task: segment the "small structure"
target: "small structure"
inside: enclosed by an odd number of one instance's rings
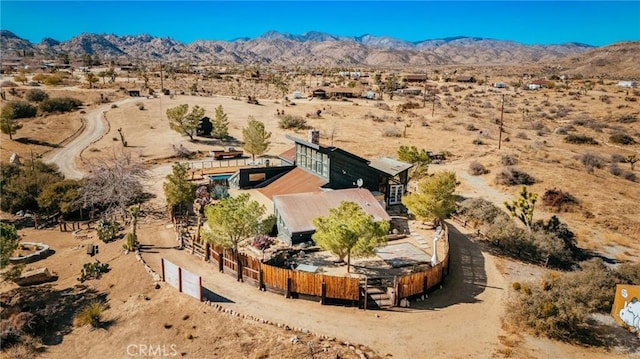
[[[302,97],[302,93],[299,91],[295,91],[293,94],[293,98],[296,99],[301,99]]]
[[[531,84],[527,84],[526,88],[529,90],[537,90],[541,88],[541,85],[537,84],[529,83]]]
[[[427,81],[427,74],[409,74],[404,77],[404,78],[407,83],[423,82]]]
[[[634,88],[638,86],[637,85],[635,81],[619,81],[617,84],[618,87],[630,88]]]
[[[138,90],[129,90],[128,93],[129,91],[129,96],[132,97],[140,97],[140,91]]]
[[[9,163],[12,165],[16,166],[20,166],[21,164],[20,158],[18,154],[16,153],[12,153],[11,157],[10,155]]]
[[[457,82],[468,83],[475,83],[476,81],[475,77],[471,76],[458,76],[456,80]]]
[[[493,87],[496,88],[507,88],[507,84],[503,82],[495,82],[494,84],[493,82]]]
[[[321,88],[317,88],[312,91],[312,97],[316,98],[320,98],[323,99],[327,97],[327,91]]]

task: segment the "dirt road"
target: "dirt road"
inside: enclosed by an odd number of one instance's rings
[[[129,98],[114,103],[104,105],[90,111],[86,115],[86,125],[83,131],[73,140],[61,149],[51,152],[46,160],[47,163],[57,164],[61,173],[68,179],[80,179],[84,176],[84,172],[77,166],[77,161],[80,157],[81,152],[94,142],[100,139],[108,129],[106,121],[104,119],[104,113],[110,109],[112,105],[120,106],[135,101],[141,101],[141,98]]]

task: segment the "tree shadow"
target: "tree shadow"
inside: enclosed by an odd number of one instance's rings
[[[456,304],[465,303],[476,303],[481,301],[476,297],[484,292],[487,287],[487,277],[485,267],[485,262],[480,245],[472,241],[453,226],[449,225],[449,239],[450,249],[449,256],[450,260],[449,265],[450,270],[449,274],[445,279],[441,289],[434,291],[426,301],[414,302],[411,303],[411,308],[416,309],[439,310]],[[489,287],[502,290],[503,288]]]
[[[105,304],[108,302],[106,293],[101,293],[86,285],[76,285],[72,287],[61,289],[55,289],[51,284],[36,286],[22,287],[0,294],[0,305],[3,309],[1,316],[1,322],[9,321],[12,317],[21,315],[30,318],[24,328],[15,328],[27,335],[37,338],[45,345],[57,345],[63,341],[63,337],[72,331],[74,318],[81,311],[91,303],[98,302]],[[102,323],[104,328],[108,328],[114,324],[116,320],[110,320]],[[14,344],[29,339],[20,337]],[[13,343],[3,343],[2,348],[9,347]]]

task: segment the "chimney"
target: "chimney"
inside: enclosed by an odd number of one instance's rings
[[[308,131],[308,142],[318,145],[319,145],[320,134],[318,130],[314,129]]]

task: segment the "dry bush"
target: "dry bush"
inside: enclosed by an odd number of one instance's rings
[[[471,131],[476,131],[479,129],[475,127],[474,124],[466,124],[465,127],[466,130]]]
[[[510,186],[517,185],[530,185],[535,183],[536,179],[532,176],[518,169],[511,167],[503,167],[496,175],[495,180],[497,184]]]
[[[287,115],[282,116],[277,125],[282,129],[293,129],[304,130],[309,128],[306,121],[303,117],[291,115],[287,114]]]
[[[485,167],[484,165],[477,161],[474,161],[470,163],[468,171],[469,174],[476,176],[485,174],[489,172]]]
[[[635,173],[629,171],[625,171],[622,175],[621,177],[629,181],[633,182],[637,182],[637,177]]]
[[[375,107],[380,109],[388,111],[391,110],[390,106],[387,104],[383,102],[376,102]]]
[[[402,134],[398,128],[394,126],[390,127],[388,127],[383,130],[382,135],[385,137],[400,137],[403,135]]]
[[[633,137],[630,136],[622,133],[618,133],[614,134],[609,137],[609,141],[612,143],[624,145],[631,145],[636,143],[636,142]]]
[[[81,311],[76,317],[76,321],[77,325],[89,325],[93,328],[99,328],[102,324],[103,316],[104,312],[107,308],[105,304],[97,301],[90,304]]]
[[[589,128],[597,132],[602,132],[602,130],[608,127],[605,122],[596,121],[587,117],[588,118],[579,118],[572,121],[573,126],[574,125],[581,126]]]
[[[564,341],[569,341],[592,345],[611,345],[611,338],[605,338],[602,333],[591,326],[590,317],[593,313],[604,313],[609,311],[611,307],[616,284],[620,279],[620,274],[608,269],[599,259],[594,259],[582,264],[582,270],[565,273],[548,273],[540,283],[529,282],[523,283],[515,290],[507,304],[508,321],[525,329],[534,334]]]
[[[616,163],[611,163],[608,167],[609,173],[610,173],[615,176],[621,176],[624,172],[624,170],[619,167]]]
[[[500,163],[501,165],[506,166],[512,166],[517,164],[518,162],[518,158],[513,155],[503,155],[501,158]]]
[[[626,162],[626,157],[622,155],[618,154],[612,154],[611,157],[610,161],[613,163],[622,163]]]
[[[599,143],[592,137],[584,135],[576,135],[570,134],[572,135],[568,135],[564,138],[564,142],[574,144],[598,145]]]
[[[590,152],[587,152],[577,158],[585,167],[588,173],[593,173],[595,168],[602,168],[606,161],[601,157]]]
[[[545,206],[555,208],[556,211],[568,211],[575,206],[579,204],[579,201],[572,195],[567,192],[554,188],[546,190],[542,198],[542,202]]]
[[[516,134],[516,138],[527,140],[529,139],[529,138],[525,132],[520,132]]]
[[[626,114],[624,115],[623,115],[618,118],[618,122],[623,123],[633,123],[637,121],[637,115],[635,114]]]

